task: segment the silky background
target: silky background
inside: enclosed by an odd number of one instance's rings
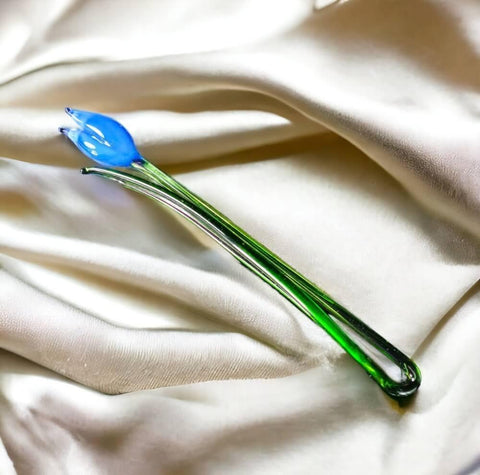
[[[480,62],[480,3],[475,0],[238,0],[89,0],[0,0],[0,466],[0,474],[387,474],[467,474],[480,469]],[[391,402],[321,330],[228,255],[169,212],[119,186],[78,173],[89,162],[58,134],[57,127],[70,124],[62,109],[67,106],[105,112],[120,120],[132,133],[142,154],[198,193],[323,288],[419,363],[424,380],[416,399],[406,408]]]

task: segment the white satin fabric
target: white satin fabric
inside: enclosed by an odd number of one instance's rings
[[[39,474],[182,474],[299,474],[322,473],[416,474],[467,473],[480,465],[479,386],[480,289],[478,285],[480,257],[479,3],[467,0],[221,1],[6,0],[0,4],[0,348],[0,473]],[[391,403],[353,361],[315,325],[198,232],[167,211],[111,183],[78,174],[88,162],[56,130],[69,122],[63,111],[64,105],[109,113],[130,129],[143,155],[170,172],[334,296],[393,343],[417,360],[425,379],[415,402],[402,409]]]

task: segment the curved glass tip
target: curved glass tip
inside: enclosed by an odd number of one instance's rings
[[[84,155],[104,166],[121,167],[128,167],[134,162],[142,159],[129,132],[120,123],[113,119],[104,115],[88,111],[79,110],[66,107],[65,111],[76,123],[78,127],[69,128],[60,126],[59,131],[70,139]]]

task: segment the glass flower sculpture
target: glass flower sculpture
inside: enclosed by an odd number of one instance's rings
[[[410,397],[416,392],[421,382],[421,374],[415,363],[404,354],[331,297],[201,198],[193,193],[172,177],[159,169],[140,155],[129,132],[119,123],[110,117],[92,112],[66,108],[66,113],[76,122],[76,127],[58,129],[65,135],[88,157],[106,168],[91,167],[82,169],[82,173],[95,175],[118,182],[126,188],[144,195],[163,205],[167,206],[193,223],[217,242],[247,268],[268,284],[310,319],[323,329],[357,362],[388,396],[400,401]],[[132,172],[121,171],[113,168],[124,168]]]

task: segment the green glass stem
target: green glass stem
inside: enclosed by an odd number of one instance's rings
[[[413,361],[310,281],[201,198],[193,193],[172,177],[157,168],[147,160],[143,158],[132,163],[133,168],[146,179],[120,171],[95,167],[83,169],[81,173],[94,174],[121,183],[124,187],[140,193],[167,206],[182,215],[201,229],[234,256],[237,260],[276,290],[315,323],[323,328],[353,359],[357,361],[386,394],[395,399],[400,400],[408,397],[415,393],[421,382],[420,371]]]

